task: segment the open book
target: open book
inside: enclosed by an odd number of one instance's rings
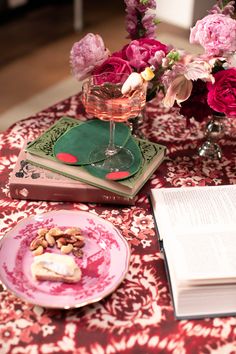
[[[223,186],[151,189],[151,199],[155,221],[157,226],[160,243],[163,248],[176,316],[178,318],[193,318],[224,315],[236,313],[236,185]]]

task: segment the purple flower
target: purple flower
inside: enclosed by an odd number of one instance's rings
[[[77,80],[82,80],[88,77],[91,73],[95,67],[95,66],[100,65],[108,58],[109,52],[105,47],[103,40],[99,35],[95,35],[91,33],[89,33],[79,41],[74,44],[71,50],[70,57],[70,62],[73,73]]]
[[[138,20],[136,12],[136,10],[133,11],[128,13],[126,17],[126,29],[129,34],[129,38],[134,39],[138,37],[137,33],[138,31]]]
[[[144,37],[151,38],[155,38],[155,30],[156,26],[155,19],[155,14],[151,13],[150,10],[156,10],[156,0],[125,0],[126,8],[126,29],[129,34],[129,38],[133,39],[144,38]]]
[[[142,24],[145,32],[145,37],[148,38],[155,38],[156,30],[156,21],[155,23],[156,16],[153,14],[147,13],[143,16],[142,20]]]
[[[129,12],[131,10],[136,9],[140,12],[142,13],[144,12],[148,9],[156,9],[156,0],[124,0],[125,3],[127,8],[127,12]]]
[[[209,12],[209,14],[214,14],[218,13],[219,14],[223,14],[227,16],[233,16],[235,9],[234,10],[234,5],[235,1],[229,1],[229,2],[225,4],[225,1],[221,0],[217,0],[217,2],[212,8]]]

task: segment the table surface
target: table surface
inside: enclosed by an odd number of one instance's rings
[[[27,119],[18,122],[0,135],[0,178],[1,182],[0,195],[0,237],[6,233],[22,219],[34,214],[55,210],[81,210],[90,211],[113,223],[128,241],[131,247],[131,261],[127,276],[116,291],[101,301],[78,309],[66,310],[53,310],[27,304],[10,293],[0,283],[0,353],[34,353],[77,353],[81,354],[130,353],[229,353],[236,353],[236,317],[215,318],[198,320],[175,320],[164,267],[163,258],[160,252],[147,194],[150,188],[236,184],[236,125],[232,121],[226,123],[226,132],[220,142],[223,149],[223,157],[221,161],[205,160],[198,157],[197,149],[203,138],[203,126],[194,122],[187,128],[185,120],[173,109],[169,112],[159,105],[158,100],[147,105],[146,116],[143,122],[142,130],[146,137],[167,146],[167,157],[138,195],[136,204],[132,207],[121,207],[93,204],[20,201],[11,199],[9,195],[8,182],[9,175],[13,168],[25,139],[32,140],[42,133],[63,115],[86,119],[79,95],[75,95]]]

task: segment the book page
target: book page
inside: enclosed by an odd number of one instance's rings
[[[204,231],[208,231],[231,230],[236,228],[236,185],[229,185],[225,186],[199,187],[151,189],[151,198],[153,206],[153,210],[161,238],[163,238],[171,232],[178,232],[187,233],[198,230],[199,232]]]
[[[170,189],[159,189],[152,190],[152,201],[155,218],[160,236],[163,240],[164,247],[168,261],[171,265],[170,268],[174,269],[175,275],[179,281],[191,281],[196,284],[203,284],[205,279],[209,284],[210,281],[219,283],[224,282],[233,282],[236,278],[236,185],[231,186],[201,187]]]
[[[191,235],[183,234],[177,234],[164,240],[164,246],[168,261],[173,267],[175,276],[182,285],[182,286],[191,285],[217,284],[226,283],[236,283],[236,230],[223,233],[224,232],[205,233],[201,234],[193,233]],[[185,281],[189,284],[184,284]]]

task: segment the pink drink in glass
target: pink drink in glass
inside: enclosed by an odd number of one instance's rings
[[[140,87],[128,94],[122,96],[121,90],[122,84],[113,84],[109,87],[115,88],[114,97],[111,98],[106,92],[109,86],[107,83],[98,86],[91,84],[88,82],[84,84],[83,91],[82,100],[88,114],[90,114],[100,119],[105,121],[112,120],[115,122],[121,122],[125,121],[130,118],[137,116],[140,112],[144,106],[146,101],[146,89],[144,86]]]
[[[122,94],[122,87],[129,75],[120,73],[102,73],[104,74],[95,75],[89,78],[89,80],[83,84],[82,97],[82,101],[88,114],[105,121],[109,121],[109,141],[108,145],[97,146],[95,150],[91,152],[90,157],[91,161],[96,161],[98,162],[92,165],[107,172],[111,172],[126,171],[132,165],[134,158],[132,151],[131,151],[125,147],[115,145],[115,126],[116,122],[122,122],[139,115],[145,105],[146,99],[146,85],[144,84],[131,91],[126,94]]]

